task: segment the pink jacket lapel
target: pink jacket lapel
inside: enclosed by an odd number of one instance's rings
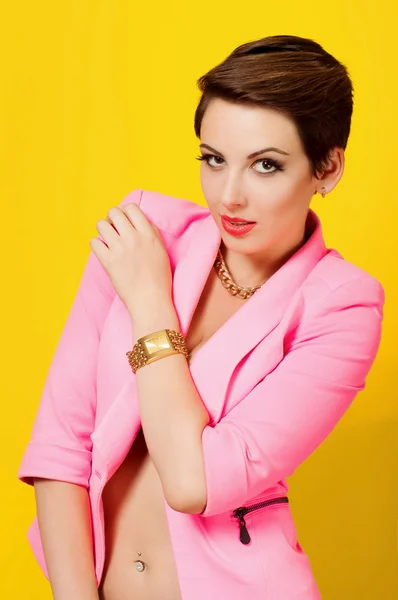
[[[230,379],[236,367],[245,355],[249,352],[278,325],[294,295],[320,259],[327,253],[318,216],[310,209],[308,220],[313,232],[306,244],[298,251],[250,298],[239,309],[196,353],[192,361],[190,370],[197,389],[215,420],[222,410],[223,403]],[[183,258],[176,266],[174,277],[174,303],[179,316],[182,333],[187,333],[194,311],[214,262],[221,239],[219,231],[213,218],[210,216],[199,223]],[[221,368],[212,370],[209,378],[209,365],[217,361]]]
[[[313,233],[305,245],[290,258],[196,353],[190,367],[191,375],[197,389],[212,417],[212,421],[217,421],[222,412],[225,398],[232,375],[242,358],[275,329],[287,310],[290,302],[312,270],[328,251],[325,245],[318,216],[310,209],[308,219]],[[176,263],[173,280],[173,301],[178,314],[183,335],[187,333],[193,315],[213,264],[221,241],[220,233],[211,215],[191,224],[190,234],[178,239],[176,252],[180,255],[171,257]],[[110,477],[123,459],[140,427],[140,420],[134,375],[126,367],[126,379],[122,382],[120,391],[112,403],[107,413],[91,437],[106,464]],[[129,349],[131,342],[131,328],[127,323],[121,338],[121,347]],[[221,368],[212,369],[210,378],[208,367],[216,361]]]

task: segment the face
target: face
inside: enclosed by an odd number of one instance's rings
[[[322,186],[312,173],[309,161],[304,152],[294,123],[284,116],[266,108],[230,103],[220,99],[212,99],[206,110],[201,125],[201,184],[204,196],[213,217],[220,230],[223,246],[232,258],[235,253],[259,259],[272,256],[276,259],[303,240],[305,224],[310,202],[315,190]],[[256,222],[254,228],[245,235],[237,237],[227,232],[222,224],[221,214]]]

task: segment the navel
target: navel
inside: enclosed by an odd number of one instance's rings
[[[141,572],[145,570],[146,566],[145,562],[144,562],[140,559],[139,559],[135,561],[135,563],[137,571]],[[139,557],[143,554],[141,552],[137,552],[137,554]]]

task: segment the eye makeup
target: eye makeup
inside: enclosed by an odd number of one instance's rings
[[[263,175],[269,175],[274,173],[277,171],[283,171],[284,169],[283,165],[278,161],[274,159],[268,158],[261,158],[254,162],[253,165],[261,164],[262,163],[266,163],[273,168],[273,171],[261,172],[255,169],[258,174]],[[196,157],[196,159],[200,161],[204,161],[212,170],[218,168],[210,163],[211,158],[218,159],[223,162],[225,162],[223,158],[214,154],[207,153]],[[221,164],[217,165],[221,167]]]

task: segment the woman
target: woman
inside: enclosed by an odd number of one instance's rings
[[[199,80],[202,94],[195,116],[195,131],[200,140],[201,184],[208,207],[156,193],[136,189],[96,224],[100,236],[89,241],[92,250],[49,372],[31,438],[18,477],[35,487],[38,517],[28,533],[35,555],[51,583],[54,599],[115,600],[283,599],[310,600],[321,598],[307,556],[298,541],[288,500],[286,480],[334,428],[364,384],[380,344],[384,293],[379,281],[325,245],[319,219],[309,206],[314,193],[328,194],[341,179],[352,111],[352,87],[346,68],[314,41],[294,36],[275,36],[244,44]]]

